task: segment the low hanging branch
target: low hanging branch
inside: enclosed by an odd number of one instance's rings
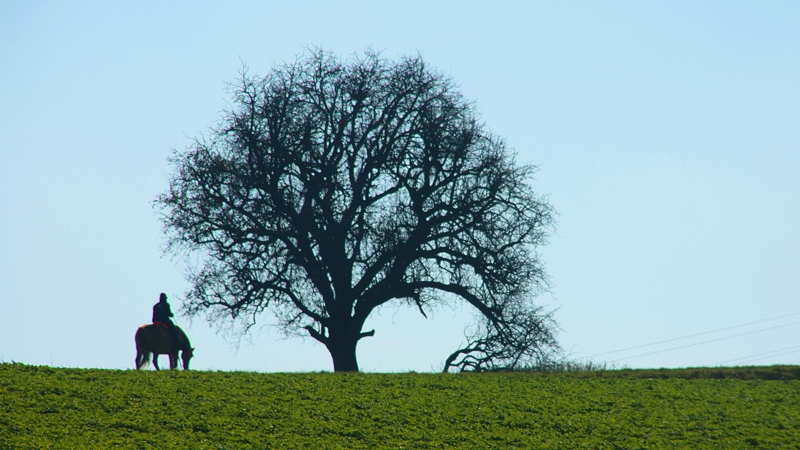
[[[478,372],[504,370],[513,370],[546,366],[554,360],[560,349],[555,339],[554,331],[557,327],[552,317],[552,313],[544,313],[541,308],[534,307],[529,310],[519,310],[514,313],[508,313],[495,324],[483,316],[474,331],[467,335],[467,344],[454,352],[446,359],[443,370],[445,373],[453,369]]]

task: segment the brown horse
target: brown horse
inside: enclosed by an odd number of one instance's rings
[[[184,370],[189,370],[189,362],[193,355],[194,348],[192,347],[185,333],[180,328],[176,326],[178,332],[180,343],[175,342],[170,332],[159,324],[147,324],[139,327],[135,335],[135,340],[137,352],[135,362],[137,371],[146,366],[149,362],[151,352],[153,355],[153,364],[156,370],[159,370],[157,359],[159,354],[165,354],[169,355],[170,365],[170,369],[176,369],[179,352],[180,352]]]

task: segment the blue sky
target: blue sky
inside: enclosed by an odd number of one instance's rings
[[[774,320],[595,358],[630,367],[675,367],[711,365],[730,360],[763,364],[800,362],[800,314],[800,297],[800,6],[793,2],[336,2],[120,2],[3,2],[0,6],[0,360],[71,367],[133,368],[135,328],[147,321],[160,292],[168,292],[176,310],[187,285],[183,278],[184,261],[161,254],[164,241],[152,200],[167,187],[168,156],[216,123],[229,100],[226,85],[246,63],[254,73],[266,74],[274,65],[293,60],[308,45],[320,45],[346,58],[371,46],[390,58],[417,53],[456,81],[465,96],[475,101],[489,128],[506,139],[521,160],[540,166],[535,186],[558,209],[558,234],[541,250],[554,286],[540,301],[556,311],[562,346],[576,358],[779,317]],[[434,371],[460,342],[471,311],[464,305],[423,318],[413,309],[384,308],[372,321],[377,335],[362,341],[357,355],[365,371]],[[238,345],[200,319],[178,318],[198,349],[192,366],[199,369],[277,371],[331,370],[328,352],[310,339],[283,339],[266,315],[260,327]],[[709,343],[635,358],[641,354],[714,340]]]

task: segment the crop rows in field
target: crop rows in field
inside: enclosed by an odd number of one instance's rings
[[[240,372],[123,371],[51,368],[2,363],[0,367],[0,448],[308,448],[626,448],[798,448],[800,437],[800,385],[797,368],[773,368],[756,377],[753,371],[719,375],[672,377],[637,371],[608,375],[500,373],[478,374],[264,374]]]

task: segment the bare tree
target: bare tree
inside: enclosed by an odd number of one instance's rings
[[[371,51],[346,61],[315,48],[293,62],[274,69],[263,79],[246,74],[233,86],[234,104],[217,126],[184,151],[176,152],[171,160],[174,170],[168,191],[156,199],[168,239],[168,252],[198,256],[187,275],[192,287],[183,305],[188,314],[206,313],[210,321],[238,323],[248,329],[262,312],[272,311],[287,336],[306,333],[328,347],[335,371],[357,371],[356,347],[359,340],[375,332],[361,330],[371,312],[388,302],[405,302],[421,311],[452,302],[466,301],[485,319],[485,328],[514,334],[513,322],[523,316],[547,326],[538,310],[523,302],[524,294],[546,290],[547,278],[535,247],[544,244],[553,226],[553,208],[529,186],[535,166],[517,164],[503,141],[486,130],[472,105],[455,90],[452,81],[431,69],[419,56],[390,61]]]

